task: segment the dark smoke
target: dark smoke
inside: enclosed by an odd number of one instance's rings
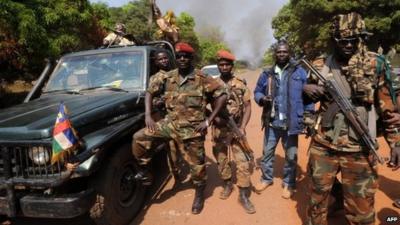
[[[276,15],[281,7],[288,1],[286,0],[271,1],[265,0],[188,0],[184,1],[180,0],[158,0],[157,3],[163,12],[169,9],[173,10],[178,14],[183,11],[187,12],[195,18],[196,26],[196,30],[200,32],[206,27],[212,26],[217,27],[223,32],[226,42],[238,59],[249,61],[254,66],[259,65],[262,60],[263,55],[266,50],[274,41],[271,26],[272,17]]]

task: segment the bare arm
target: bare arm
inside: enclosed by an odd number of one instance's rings
[[[224,93],[215,100],[214,108],[213,109],[211,113],[207,119],[199,124],[195,129],[196,132],[205,132],[207,128],[211,123],[219,112],[225,105],[227,97],[228,96]]]
[[[146,126],[149,130],[150,132],[154,132],[156,128],[155,122],[152,117],[151,115],[152,111],[153,95],[148,92],[146,92],[145,99],[145,120]]]
[[[248,101],[244,103],[245,105],[244,112],[242,120],[240,127],[240,130],[241,128],[242,132],[244,132],[247,125],[250,119],[251,115],[251,103],[252,102]]]

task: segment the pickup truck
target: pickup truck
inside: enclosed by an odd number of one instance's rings
[[[91,50],[67,54],[60,58],[54,66],[49,62],[35,85],[22,104],[0,110],[0,216],[13,217],[70,218],[89,213],[97,224],[128,224],[140,210],[145,196],[146,187],[134,178],[137,173],[137,164],[131,152],[132,133],[144,127],[144,97],[149,78],[155,71],[152,55],[160,46],[169,50],[170,61],[174,64],[174,54],[172,46],[166,42],[154,42],[147,45],[119,47]],[[68,109],[71,122],[83,144],[72,156],[75,161],[80,163],[77,169],[72,172],[66,169],[65,163],[59,162],[51,164],[52,148],[52,133],[61,101]]]

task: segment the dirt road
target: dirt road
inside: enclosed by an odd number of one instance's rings
[[[280,225],[300,225],[306,220],[307,188],[308,180],[306,176],[307,150],[309,140],[300,137],[298,160],[298,176],[297,191],[291,200],[286,200],[281,197],[282,170],[284,161],[284,156],[282,148],[279,144],[275,164],[274,185],[260,195],[252,193],[251,198],[258,212],[252,215],[247,215],[237,202],[238,192],[236,187],[229,200],[220,200],[218,196],[221,189],[221,181],[217,175],[216,164],[211,152],[211,144],[208,136],[206,144],[208,181],[206,191],[206,197],[205,207],[200,215],[191,215],[191,206],[194,192],[189,182],[183,183],[179,188],[173,189],[173,182],[172,178],[154,198],[150,199],[143,210],[131,224],[153,225],[157,224],[168,225],[250,225],[257,224]],[[380,166],[379,170],[380,176],[380,188],[376,195],[377,224],[400,224],[400,210],[392,207],[392,199],[400,197],[400,171],[393,172],[384,166]],[[247,129],[247,136],[251,146],[254,150],[256,158],[259,159],[262,153],[263,134],[260,128],[261,109],[252,102],[252,116]],[[87,225],[95,225],[86,215],[72,220],[22,219],[6,224],[25,225],[36,225],[47,224],[58,225],[62,224]],[[260,70],[243,72],[238,75],[246,79],[251,90],[253,90],[259,74]],[[344,224],[343,212],[337,212],[329,221],[329,225]],[[388,155],[388,146],[380,139],[381,155]],[[260,176],[260,171],[256,170],[252,176],[253,183],[257,182]],[[397,216],[398,221],[390,223],[386,222],[387,216]]]
[[[229,200],[220,200],[218,196],[221,189],[221,182],[216,173],[217,169],[211,150],[211,145],[209,136],[206,144],[208,181],[206,191],[206,197],[205,207],[200,215],[192,215],[190,211],[194,192],[189,183],[184,183],[179,189],[172,189],[173,179],[169,182],[156,198],[151,201],[151,205],[136,218],[131,225],[137,224],[150,225],[158,224],[169,225],[196,225],[201,224],[212,225],[267,224],[271,225],[296,224],[302,224],[306,219],[307,190],[308,180],[306,176],[307,150],[309,140],[301,136],[299,145],[298,176],[297,191],[291,200],[286,200],[281,197],[282,170],[284,161],[284,153],[279,143],[275,164],[275,174],[274,185],[260,195],[252,193],[251,198],[257,210],[256,214],[247,215],[237,202],[238,192],[236,187]],[[393,172],[382,165],[380,169],[380,188],[376,196],[377,224],[385,224],[387,216],[397,216],[400,220],[400,211],[392,206],[392,199],[400,196],[400,178],[399,171]],[[263,134],[260,128],[261,109],[252,101],[252,115],[246,132],[251,146],[254,150],[256,158],[259,159],[262,153],[262,146]],[[249,88],[253,90],[259,74],[261,70],[241,72],[238,76],[246,78]],[[329,224],[345,224],[343,217],[343,212],[339,212],[329,219]],[[380,139],[382,155],[388,155],[388,146]],[[260,171],[256,170],[252,176],[253,183],[257,182],[260,176]]]

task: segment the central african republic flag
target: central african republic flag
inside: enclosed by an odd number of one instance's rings
[[[78,138],[75,131],[72,126],[68,116],[66,107],[62,101],[59,106],[59,110],[55,124],[53,132],[52,155],[51,163],[53,164],[58,161],[63,160],[65,156],[69,155],[79,144]]]

